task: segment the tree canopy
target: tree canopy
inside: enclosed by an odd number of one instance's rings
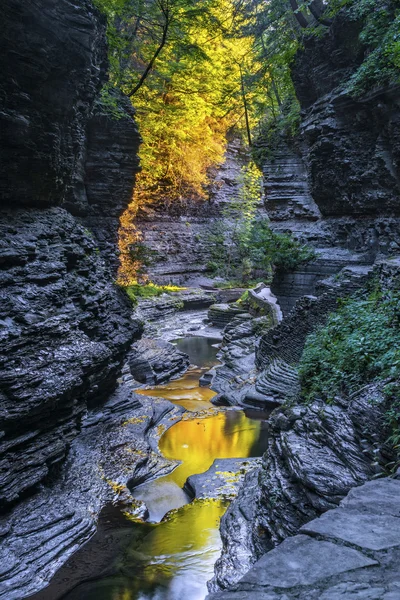
[[[103,99],[114,115],[112,87],[117,87],[132,99],[143,140],[140,152],[142,171],[138,176],[134,201],[122,221],[121,252],[128,257],[128,245],[135,237],[131,223],[139,204],[182,202],[207,197],[210,169],[223,161],[228,130],[234,130],[250,142],[252,137],[267,134],[273,137],[280,133],[295,135],[299,122],[300,110],[291,77],[291,64],[306,35],[323,36],[339,11],[345,19],[361,22],[360,42],[365,49],[362,64],[344,85],[350,94],[360,95],[383,86],[399,83],[400,63],[400,0],[94,0],[99,9],[106,15],[110,68],[110,81],[103,91]]]

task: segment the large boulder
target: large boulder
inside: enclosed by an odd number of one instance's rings
[[[172,343],[161,340],[155,340],[147,338],[143,338],[134,344],[129,354],[128,361],[131,373],[135,380],[140,383],[148,385],[156,385],[167,382],[172,378],[181,374],[188,368],[190,363],[188,355],[178,350]]]

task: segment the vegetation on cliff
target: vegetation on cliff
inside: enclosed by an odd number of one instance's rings
[[[306,399],[318,397],[330,402],[337,396],[348,396],[358,390],[361,386],[378,379],[398,379],[400,372],[400,326],[399,315],[400,293],[396,290],[390,293],[374,292],[368,297],[356,297],[344,302],[337,312],[331,314],[326,324],[308,337],[300,364],[300,372],[303,394]]]
[[[97,0],[97,5],[107,14],[110,64],[110,84],[120,87],[133,100],[143,140],[140,154],[142,170],[137,182],[137,201],[178,201],[192,197],[205,197],[209,168],[223,161],[227,130],[240,123],[245,130],[244,94],[249,116],[252,112],[252,93],[242,89],[242,77],[257,68],[252,55],[252,37],[243,33],[239,27],[241,16],[235,0],[153,0],[132,2],[128,0]]]
[[[116,86],[133,99],[143,140],[140,153],[142,170],[137,179],[133,202],[121,221],[120,250],[122,260],[121,281],[130,282],[137,277],[141,262],[132,258],[132,247],[141,243],[140,234],[133,225],[139,206],[153,202],[182,204],[207,197],[211,169],[223,161],[227,132],[234,129],[250,142],[252,137],[267,140],[267,153],[283,135],[293,137],[297,132],[300,119],[300,109],[291,77],[292,62],[307,38],[315,36],[324,39],[333,20],[340,13],[339,20],[357,22],[360,35],[351,43],[359,48],[356,69],[341,85],[349,94],[358,95],[399,82],[400,59],[399,0],[273,0],[261,3],[257,0],[94,0],[107,19],[110,67],[110,82],[103,92],[103,101],[117,119],[119,110],[113,103],[112,87]],[[250,237],[243,244],[239,239],[237,251],[244,277],[250,277],[256,259],[247,252],[250,242]],[[271,232],[265,242],[265,253],[285,254],[292,242],[275,239]],[[292,243],[289,260],[270,256],[269,264],[291,263],[297,249]],[[265,225],[257,233],[255,243],[266,235]],[[298,262],[303,262],[304,252],[299,248]],[[254,159],[262,158],[256,144]],[[235,262],[227,256],[228,267]],[[260,153],[265,154],[265,142]],[[260,254],[260,245],[254,252]]]
[[[258,128],[258,138],[269,143],[272,149],[281,135],[293,138],[297,133],[300,120],[300,109],[291,78],[291,67],[297,52],[302,49],[305,39],[314,37],[323,38],[329,34],[329,28],[335,17],[339,16],[341,23],[350,22],[358,23],[359,37],[348,41],[354,46],[358,46],[358,65],[349,77],[341,82],[341,86],[352,96],[359,97],[400,83],[400,0],[319,0],[312,2],[308,0],[272,0],[258,6],[257,0],[245,3],[246,9],[253,15],[249,18],[250,28],[255,38],[255,49],[258,62],[268,69],[270,74],[270,83],[268,87],[269,102]],[[264,157],[264,150],[260,150],[256,143],[254,153],[256,160]]]
[[[382,382],[384,392],[388,402],[385,419],[391,434],[387,441],[393,448],[397,460],[385,466],[391,471],[395,471],[400,463],[400,322],[399,318],[400,292],[395,286],[392,290],[382,290],[378,285],[369,295],[364,292],[342,302],[337,311],[330,314],[326,323],[308,336],[299,366],[302,396],[307,403],[319,398],[328,403],[334,403],[336,398],[350,399],[352,395],[365,386],[375,382]]]
[[[361,29],[359,40],[364,52],[363,61],[347,83],[347,89],[353,96],[360,96],[381,88],[400,84],[400,0],[330,0],[330,11],[332,15],[337,14],[341,8],[346,19],[357,21],[361,22]]]
[[[253,161],[242,168],[238,196],[231,201],[223,211],[223,221],[215,221],[208,236],[208,242],[211,259],[208,264],[208,269],[214,274],[242,285],[261,279],[265,282],[271,281],[275,269],[288,270],[293,269],[313,259],[315,254],[312,248],[302,244],[289,234],[277,233],[271,229],[268,218],[257,215],[257,209],[262,203],[263,190],[261,173]]]

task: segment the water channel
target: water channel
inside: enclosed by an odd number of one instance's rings
[[[168,458],[181,461],[180,465],[170,474],[139,486],[134,492],[136,498],[144,500],[149,511],[149,521],[145,523],[133,523],[124,518],[118,507],[109,507],[102,513],[94,543],[90,543],[72,557],[66,564],[77,583],[73,590],[61,596],[53,592],[51,583],[42,596],[44,600],[58,599],[73,600],[203,600],[207,594],[206,582],[213,576],[213,566],[220,552],[219,522],[228,505],[226,500],[191,500],[182,488],[189,475],[205,472],[216,458],[231,458],[261,456],[266,446],[262,420],[248,417],[240,410],[222,410],[212,415],[199,416],[199,411],[213,407],[210,401],[214,394],[209,388],[199,387],[199,376],[217,362],[216,340],[203,337],[188,337],[176,341],[178,348],[188,354],[194,366],[184,376],[165,385],[139,392],[143,394],[166,398],[193,413],[193,418],[186,418],[168,429],[161,438],[159,446],[162,453]],[[79,573],[85,561],[98,564],[95,571],[102,574],[79,583]]]

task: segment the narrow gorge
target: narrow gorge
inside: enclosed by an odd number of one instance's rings
[[[398,0],[237,1],[233,0],[5,0],[0,38],[0,482],[0,600],[397,600],[400,596],[400,424],[400,61],[400,6]]]

